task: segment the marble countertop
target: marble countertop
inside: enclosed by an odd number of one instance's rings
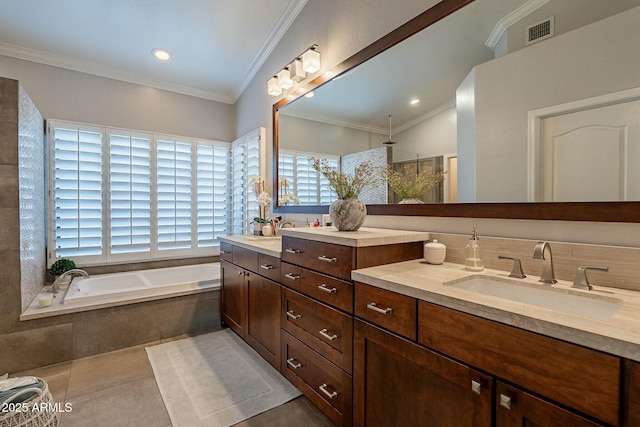
[[[279,258],[281,258],[282,247],[281,236],[273,237],[256,236],[252,235],[249,236],[245,235],[236,235],[230,236],[218,237],[218,240],[227,243],[268,255]]]
[[[445,263],[441,265],[431,265],[422,260],[408,261],[352,271],[353,280],[388,290],[460,311],[580,345],[640,362],[640,292],[631,291],[594,285],[594,289],[590,291],[570,288],[572,282],[560,281],[554,285],[545,285],[537,282],[538,278],[533,276],[521,280],[508,277],[509,272],[487,269],[480,273],[467,271],[459,264]],[[534,286],[551,287],[561,292],[577,294],[592,298],[608,300],[619,300],[622,304],[611,318],[604,320],[566,313],[457,288],[450,286],[451,282],[455,283],[475,275],[480,275]]]
[[[290,228],[280,229],[279,232],[282,236],[287,236],[306,239],[320,242],[336,244],[354,247],[361,247],[422,241],[430,240],[430,233],[413,231],[361,227],[359,230],[350,232],[338,231],[334,226],[328,227],[310,227]]]

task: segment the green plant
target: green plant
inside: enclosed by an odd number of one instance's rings
[[[443,181],[445,177],[445,172],[439,172],[434,174],[424,170],[418,173],[414,172],[407,176],[389,166],[386,171],[386,177],[389,187],[403,199],[421,199],[427,191],[432,189],[436,185]]]
[[[51,274],[56,276],[60,275],[69,270],[76,268],[74,261],[67,259],[63,258],[58,260],[53,264],[49,270]]]
[[[309,159],[314,170],[322,174],[328,181],[331,188],[336,192],[339,199],[356,198],[366,189],[374,188],[383,181],[383,177],[378,168],[374,167],[370,161],[365,161],[355,168],[353,175],[348,175],[339,171],[331,166],[327,159],[318,159],[311,157]]]

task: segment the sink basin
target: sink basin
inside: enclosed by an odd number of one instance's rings
[[[548,287],[549,286],[524,283],[517,283],[484,276],[476,276],[466,279],[446,284],[452,287],[470,291],[479,294],[488,295],[569,314],[578,315],[603,320],[610,319],[622,305],[622,301],[614,298],[584,295],[570,291]]]

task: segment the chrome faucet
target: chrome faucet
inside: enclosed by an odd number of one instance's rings
[[[542,271],[539,282],[550,284],[554,284],[557,283],[555,276],[553,265],[552,254],[550,244],[547,242],[538,242],[534,248],[533,259],[542,260],[543,264]]]
[[[55,280],[52,286],[51,291],[54,295],[58,293],[59,285],[60,281],[64,278],[68,276],[75,275],[81,275],[85,278],[89,278],[89,274],[84,270],[80,269],[72,269],[63,273],[55,279]]]

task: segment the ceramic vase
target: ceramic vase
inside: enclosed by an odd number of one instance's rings
[[[360,228],[364,221],[367,213],[365,204],[357,198],[347,198],[345,199],[339,199],[333,202],[330,207],[330,217],[333,224],[339,231],[355,231]]]

